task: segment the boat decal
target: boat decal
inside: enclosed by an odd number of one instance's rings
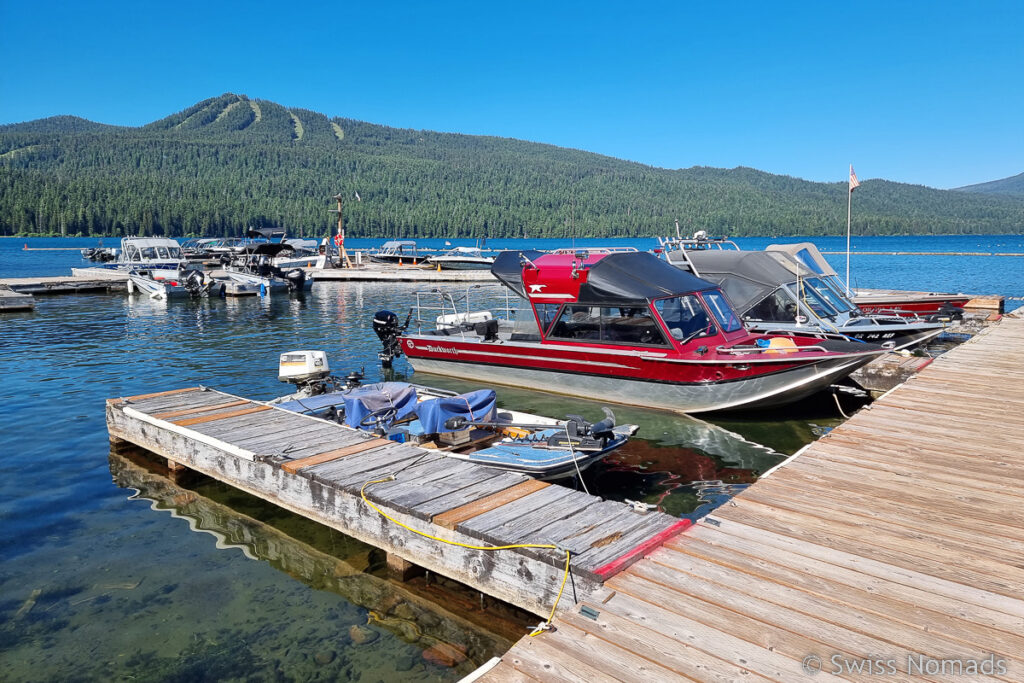
[[[499,353],[473,349],[463,349],[426,344],[415,346],[410,339],[407,346],[416,350],[455,356],[457,357],[466,355],[492,357],[496,358],[564,363],[588,366],[597,366],[611,368],[635,369],[631,366],[617,363],[561,358],[553,358],[547,359],[526,355]]]

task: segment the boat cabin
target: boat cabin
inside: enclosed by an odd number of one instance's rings
[[[492,269],[497,278],[526,301],[529,308],[520,307],[509,340],[665,348],[682,347],[693,341],[725,343],[748,335],[718,286],[675,268],[648,252],[629,252],[562,254],[542,254],[538,252],[502,252]]]

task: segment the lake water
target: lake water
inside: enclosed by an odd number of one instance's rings
[[[276,378],[278,354],[291,349],[325,349],[336,373],[364,367],[370,379],[378,379],[377,341],[368,324],[376,309],[408,307],[416,286],[329,282],[302,297],[158,302],[117,294],[38,297],[35,312],[0,315],[0,444],[0,666],[8,680],[425,680],[455,680],[509,646],[536,618],[488,601],[482,607],[479,595],[435,577],[398,585],[385,579],[382,552],[202,477],[175,482],[140,458],[110,453],[104,418],[104,399],[199,384],[255,398],[268,398],[288,391]],[[586,476],[591,491],[612,499],[644,499],[675,515],[699,515],[756,479],[757,475],[841,421],[830,395],[769,414],[717,417],[706,421],[614,405],[617,420],[641,425],[639,436]],[[857,256],[852,266],[854,285],[1024,296],[1023,257]],[[96,240],[0,239],[0,277],[65,274],[81,260],[76,252],[23,251],[21,246],[95,246]],[[855,239],[855,251],[1024,252],[1024,236]],[[502,405],[560,417],[569,411],[600,418],[601,405],[521,390],[499,389]],[[451,668],[431,656],[441,642],[466,650],[467,660]],[[845,239],[815,239],[822,250],[842,250]],[[428,378],[431,384],[468,389],[468,383]],[[745,248],[762,248],[772,240],[738,240]],[[537,241],[532,247],[571,246],[569,241]],[[845,269],[842,256],[828,256],[839,273]],[[523,246],[523,242],[494,241],[489,247]],[[650,248],[653,239],[618,242]],[[395,364],[400,378],[409,371],[404,359]],[[352,249],[380,243],[350,239]]]

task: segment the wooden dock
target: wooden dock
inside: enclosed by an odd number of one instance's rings
[[[549,614],[564,581],[566,550],[571,551],[571,580],[565,589],[565,603],[604,597],[603,583],[660,542],[687,527],[690,523],[658,512],[639,513],[628,506],[520,475],[448,458],[443,452],[376,438],[365,432],[205,388],[195,387],[107,401],[106,417],[111,440],[134,444],[166,458],[170,463],[200,472],[387,551],[392,565],[403,571],[407,562],[461,582],[487,594],[545,617]],[[361,496],[364,489],[369,500],[390,516],[420,534],[404,529],[369,507]],[[552,545],[558,548],[518,547],[506,550],[479,550],[473,546]]]
[[[0,286],[7,286],[13,291],[24,294],[39,295],[61,294],[95,292],[125,291],[127,287],[127,275],[120,273],[111,273],[110,275],[64,276],[17,278],[6,278],[0,279]]]
[[[0,312],[9,311],[19,311],[32,310],[35,304],[33,295],[16,292],[0,284]]]
[[[373,264],[349,268],[307,269],[313,276],[315,281],[379,281],[440,282],[497,282],[489,270],[441,270],[418,266],[394,266],[383,264]]]
[[[793,680],[828,679],[842,666],[841,678],[864,680],[1024,680],[1024,452],[1024,320],[1009,317],[933,363],[698,523],[608,581],[606,597],[566,608],[555,621],[556,631],[521,641],[480,678],[487,681]]]

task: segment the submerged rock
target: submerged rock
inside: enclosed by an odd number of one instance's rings
[[[336,653],[332,650],[331,650],[317,652],[314,656],[314,660],[317,664],[322,665],[330,664],[336,658]]]
[[[451,668],[456,666],[466,660],[466,649],[460,646],[447,643],[439,643],[424,651],[422,656],[427,661],[435,665]]]
[[[349,636],[353,644],[358,645],[362,645],[371,643],[377,639],[379,635],[375,630],[359,625],[352,625],[349,630]]]

